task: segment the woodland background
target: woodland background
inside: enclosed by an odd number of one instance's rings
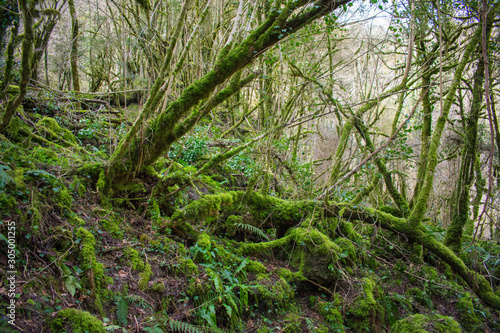
[[[6,331],[45,332],[417,332],[499,332],[500,288],[500,132],[498,122],[500,1],[382,1],[156,0],[2,0],[0,19],[0,245],[7,254],[7,225],[16,223],[16,257],[18,268],[16,325],[7,324],[8,281],[2,276],[0,328]],[[6,271],[7,259],[0,257],[1,270]]]

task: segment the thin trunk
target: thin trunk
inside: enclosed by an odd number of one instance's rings
[[[79,79],[77,61],[78,63],[78,39],[79,31],[77,15],[74,3],[74,0],[68,0],[68,3],[71,17],[72,29],[72,39],[70,57],[71,74],[72,76],[73,91],[80,92],[80,84]]]
[[[14,100],[9,101],[4,115],[2,120],[2,124],[0,124],[0,132],[4,131],[8,125],[12,116],[13,116],[16,110],[26,95],[27,89],[31,74],[31,70],[30,66],[33,49],[34,32],[33,29],[33,14],[36,1],[28,2],[28,0],[21,0],[20,3],[23,16],[24,26],[24,37],[22,45],[22,54],[20,91]]]
[[[462,78],[462,75],[466,65],[469,61],[470,56],[479,43],[482,31],[481,25],[480,27],[479,25],[466,48],[462,57],[456,69],[453,80],[447,94],[445,102],[440,115],[437,121],[434,132],[432,136],[429,148],[427,167],[423,185],[413,208],[410,216],[408,219],[411,226],[415,229],[419,229],[427,208],[427,204],[433,184],[434,177],[434,173],[438,163],[437,152],[443,131],[452,105],[455,98],[455,93]]]

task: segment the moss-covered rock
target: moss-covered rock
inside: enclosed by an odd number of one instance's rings
[[[348,313],[346,325],[355,332],[365,332],[368,330],[372,332],[381,332],[384,318],[385,318],[385,311],[382,305],[376,300],[381,297],[381,292],[375,281],[370,278],[363,278],[363,292],[357,298],[353,305],[350,306]]]
[[[52,139],[60,141],[65,144],[75,146],[77,141],[74,135],[66,128],[61,127],[54,118],[48,117],[43,117],[37,124],[38,128]]]
[[[336,244],[326,235],[315,228],[294,228],[284,237],[274,241],[242,245],[242,251],[245,253],[256,253],[275,248],[281,248],[287,246],[294,249],[290,262],[293,268],[299,271],[305,277],[321,284],[328,284],[333,282],[333,278],[336,273],[333,266],[338,260],[338,253],[341,253],[341,248]]]
[[[318,297],[314,296],[310,297],[309,301],[311,305],[316,306],[318,313],[328,322],[328,326],[332,329],[333,332],[341,333],[345,332],[344,324],[344,320],[341,312],[342,305],[342,301],[339,295],[335,293],[334,300],[330,302],[324,301]]]
[[[400,320],[391,327],[391,333],[461,333],[462,330],[457,322],[453,318],[440,315],[428,315],[416,314]]]
[[[259,275],[257,279],[252,282],[253,287],[249,291],[250,295],[249,299],[250,303],[252,296],[258,308],[263,310],[266,309],[271,311],[275,311],[279,308],[284,310],[290,308],[295,303],[294,301],[295,291],[283,277],[278,277],[271,275]]]
[[[84,333],[88,332],[97,333],[102,333],[106,332],[103,325],[103,322],[90,314],[89,312],[76,309],[65,309],[58,312],[55,318],[50,318],[48,324],[50,328],[51,332],[56,333],[65,332]]]
[[[483,328],[480,328],[482,321],[477,315],[474,308],[473,298],[472,295],[466,292],[460,299],[457,304],[457,308],[459,311],[459,321],[462,327],[468,332],[483,331]]]

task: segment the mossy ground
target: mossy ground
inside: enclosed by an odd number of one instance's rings
[[[408,262],[412,249],[396,235],[379,229],[377,225],[365,225],[354,219],[350,221],[320,214],[321,204],[308,200],[290,201],[251,191],[230,191],[209,176],[192,180],[193,184],[167,198],[168,193],[175,192],[180,187],[171,186],[157,197],[151,195],[168,168],[168,160],[159,161],[154,170],[140,175],[135,183],[109,190],[105,175],[110,141],[90,137],[92,133],[66,127],[72,120],[56,113],[47,118],[26,111],[26,116],[34,118],[28,124],[17,118],[11,124],[11,134],[0,138],[0,176],[1,232],[7,229],[6,221],[16,221],[17,234],[19,282],[16,289],[18,314],[17,325],[31,332],[68,330],[67,321],[76,323],[71,328],[74,332],[123,331],[202,331],[213,332],[220,328],[230,332],[389,332],[392,326],[403,327],[423,314],[434,320],[438,315],[453,317],[464,331],[479,329],[486,332],[498,330],[498,313],[482,305],[460,279],[452,274],[430,253],[424,252],[424,264]],[[189,180],[196,167],[172,168],[176,174]],[[94,128],[96,133],[117,129]],[[7,298],[2,296],[0,304],[4,310]],[[0,239],[2,250],[6,245],[5,239]]]

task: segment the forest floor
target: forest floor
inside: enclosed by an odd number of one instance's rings
[[[309,332],[408,332],[408,327],[425,332],[500,332],[499,312],[482,304],[461,279],[431,253],[424,252],[423,262],[413,261],[411,248],[403,236],[385,231],[376,225],[323,217],[308,210],[314,202],[306,200],[283,200],[274,193],[261,193],[246,188],[249,179],[234,176],[249,168],[248,160],[223,164],[211,173],[183,188],[171,179],[184,179],[196,171],[197,162],[210,155],[209,144],[195,136],[160,159],[148,173],[140,176],[136,182],[107,193],[102,186],[110,151],[126,128],[109,122],[108,115],[95,111],[67,112],[53,103],[28,101],[12,121],[6,135],[0,137],[0,251],[7,254],[10,226],[15,226],[15,297],[9,296],[8,257],[1,254],[0,307],[0,330],[4,332]],[[490,277],[500,272],[500,247],[495,242],[485,240],[466,243],[462,259],[473,267],[485,267]],[[166,178],[170,181],[159,196],[154,190]],[[444,231],[439,226],[429,225],[436,237],[443,237]],[[10,300],[15,299],[14,326],[8,307]],[[200,156],[185,155],[200,148]],[[171,161],[183,154],[183,163]],[[205,143],[203,149],[192,142]],[[498,282],[490,279],[498,291]],[[209,139],[207,131],[199,131]]]

